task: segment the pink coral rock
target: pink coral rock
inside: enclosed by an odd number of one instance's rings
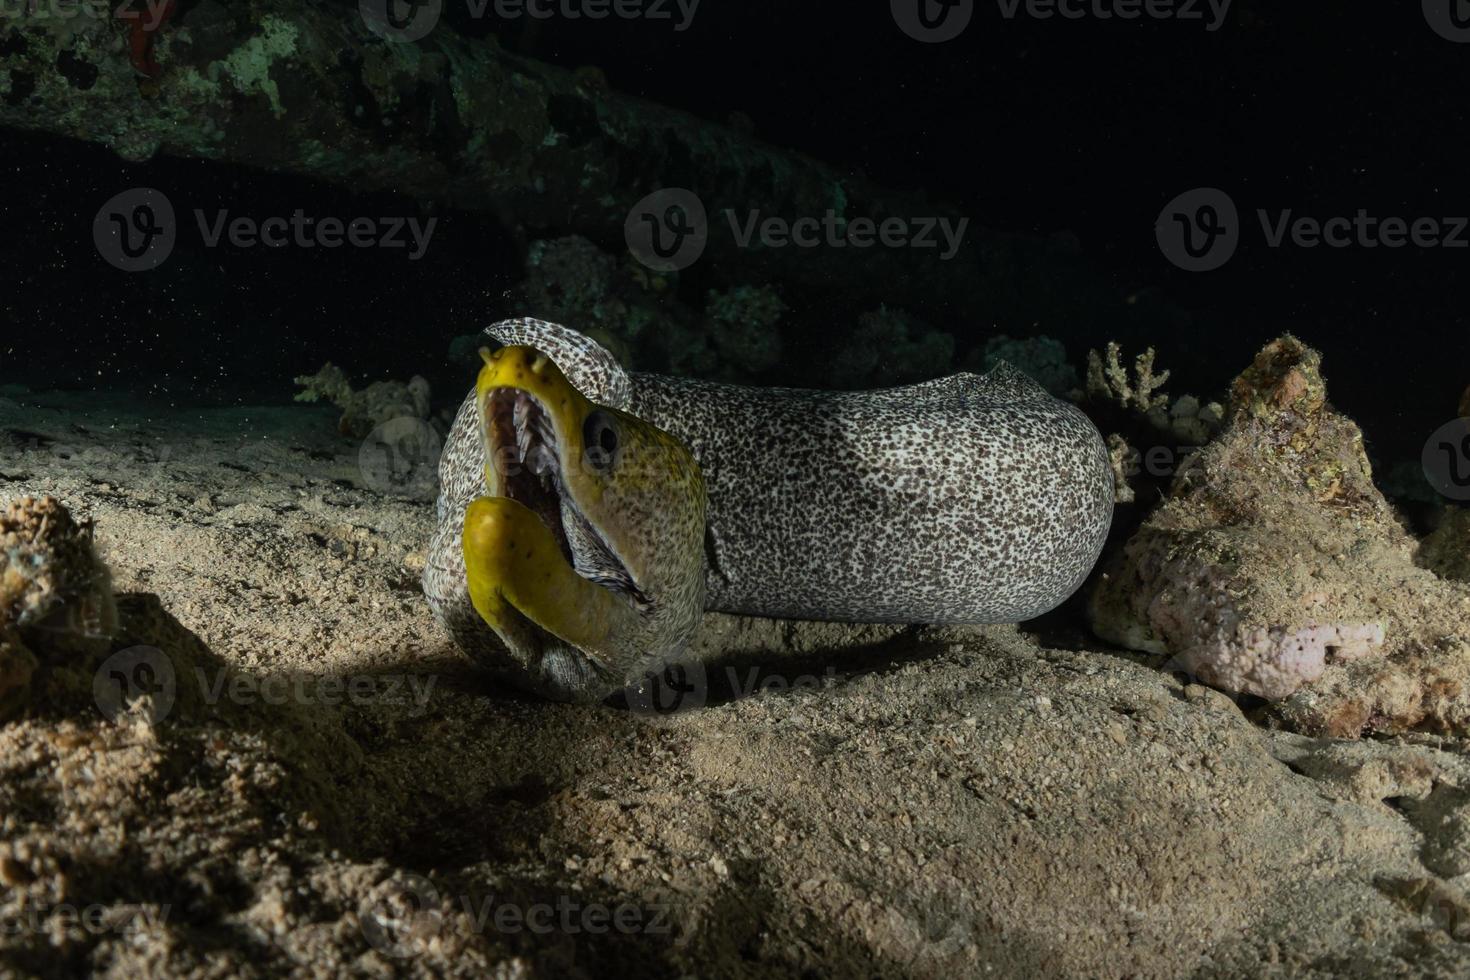
[[[1288,335],[1269,344],[1232,385],[1227,428],[1186,463],[1159,506],[1121,551],[1107,563],[1088,600],[1093,632],[1119,645],[1172,658],[1169,664],[1223,690],[1271,699],[1297,727],[1343,734],[1433,725],[1470,714],[1462,691],[1440,674],[1432,692],[1404,666],[1463,646],[1466,591],[1447,584],[1412,562],[1417,545],[1374,484],[1358,427],[1328,404],[1318,354]]]

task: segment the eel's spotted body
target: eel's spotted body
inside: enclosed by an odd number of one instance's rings
[[[1079,586],[1099,556],[1114,506],[1112,475],[1106,446],[1088,418],[1009,366],[902,387],[860,392],[745,387],[625,372],[604,348],[573,330],[540,321],[512,319],[486,330],[499,342],[543,352],[586,399],[661,429],[686,446],[701,470],[707,499],[702,546],[705,609],[777,617],[868,622],[957,623],[1018,622],[1052,610]],[[466,583],[463,526],[471,502],[489,494],[480,408],[473,392],[459,411],[442,459],[439,522],[425,575],[425,591],[441,619],[464,648],[484,664],[506,667],[506,631],[492,630],[473,606]],[[552,697],[604,697],[630,679],[614,676],[639,665],[578,662],[575,649],[548,654],[544,641],[530,658],[521,650],[516,680]],[[648,547],[693,547],[679,544],[649,536]],[[684,624],[672,644],[680,646],[693,626]],[[644,651],[666,660],[673,650]],[[652,510],[641,519],[659,523]]]

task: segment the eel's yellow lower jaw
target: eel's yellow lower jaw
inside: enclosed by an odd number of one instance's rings
[[[464,560],[471,602],[482,619],[503,637],[521,634],[519,616],[580,650],[598,666],[607,667],[605,652],[630,612],[613,593],[579,576],[566,561],[553,534],[531,509],[507,497],[490,497],[473,500],[466,512],[463,529]]]

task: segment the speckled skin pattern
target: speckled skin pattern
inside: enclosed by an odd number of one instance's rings
[[[510,320],[486,329],[495,340],[542,350],[593,401],[630,412],[680,438],[698,459],[707,486],[706,609],[765,616],[867,622],[955,623],[1019,622],[1053,609],[1080,585],[1100,554],[1113,512],[1113,483],[1106,445],[1088,418],[1005,364],[984,375],[961,374],[906,387],[860,392],[744,387],[623,371],[604,348],[571,329],[534,320]],[[459,537],[464,505],[486,491],[473,396],[461,407],[441,460],[439,519],[424,586],[443,622],[472,653],[487,640],[464,591]]]

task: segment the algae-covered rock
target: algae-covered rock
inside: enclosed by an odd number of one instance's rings
[[[1464,628],[1467,596],[1413,563],[1416,544],[1374,484],[1359,428],[1329,404],[1318,353],[1288,335],[1266,346],[1232,386],[1225,430],[1189,460],[1172,482],[1167,498],[1109,564],[1090,597],[1090,619],[1097,635],[1127,647],[1171,657],[1170,665],[1224,690],[1282,701],[1278,714],[1295,727],[1347,735],[1415,727],[1458,726],[1470,715],[1470,701],[1446,682],[1470,655]],[[1441,665],[1432,685],[1425,658]]]

